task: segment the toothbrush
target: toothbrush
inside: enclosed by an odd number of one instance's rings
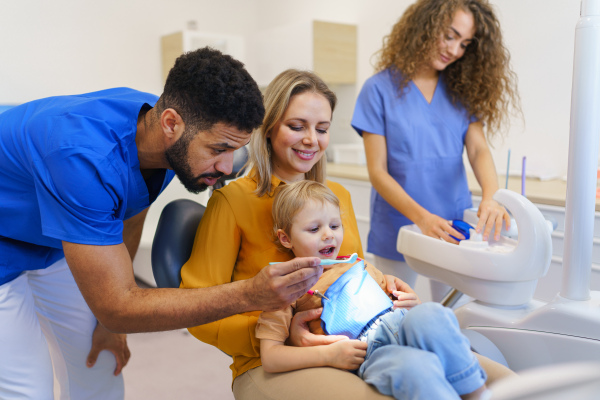
[[[353,253],[348,259],[340,260],[322,259],[320,263],[320,265],[332,265],[340,263],[352,263],[356,261],[358,257],[357,253]],[[281,262],[270,262],[269,265],[277,264]]]
[[[340,260],[322,259],[320,265],[332,265],[340,263],[352,263],[356,261],[358,257],[357,253],[353,253],[348,259]],[[308,294],[318,296],[316,297],[322,298],[326,300],[330,300],[324,294],[317,290],[311,290],[307,291]],[[280,262],[270,262],[272,263],[268,263],[271,265],[279,263]]]
[[[325,259],[321,260],[320,266],[321,265],[332,265],[340,263],[353,263],[357,260],[358,256],[357,253],[353,253],[348,259],[339,260]]]

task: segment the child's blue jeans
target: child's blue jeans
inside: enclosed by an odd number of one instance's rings
[[[475,391],[485,383],[486,375],[471,351],[469,341],[461,332],[453,312],[437,303],[429,302],[420,305],[408,311],[404,309],[397,309],[382,316],[379,325],[368,333],[368,346],[366,359],[358,371],[358,375],[368,383],[374,385],[381,393],[402,400],[415,399],[456,400],[461,395]]]

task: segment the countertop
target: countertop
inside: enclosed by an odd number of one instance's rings
[[[565,207],[566,195],[566,181],[561,179],[543,180],[532,178],[527,178],[525,184],[525,196],[532,202],[538,204],[542,204],[561,207]],[[369,181],[367,168],[363,165],[327,163],[327,175],[333,177],[358,180],[361,181]],[[474,196],[481,196],[481,189],[472,172],[467,172],[467,177],[470,190]],[[509,176],[508,183],[508,189],[521,194],[521,176]],[[505,175],[499,175],[499,187],[504,188],[506,183]],[[596,211],[600,211],[600,201],[596,198]]]

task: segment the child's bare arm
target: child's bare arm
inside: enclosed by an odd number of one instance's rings
[[[313,367],[329,366],[341,369],[352,370],[357,369],[362,363],[366,355],[367,343],[356,340],[341,340],[330,345],[306,347],[287,346],[282,342],[272,340],[262,339],[260,343],[261,361],[265,371],[271,373],[283,372]]]

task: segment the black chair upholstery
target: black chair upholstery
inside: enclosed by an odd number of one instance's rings
[[[181,280],[180,269],[190,257],[197,228],[205,210],[205,206],[188,199],[177,199],[166,205],[161,213],[153,241],[151,255],[153,274],[158,287],[163,288],[178,288]]]

